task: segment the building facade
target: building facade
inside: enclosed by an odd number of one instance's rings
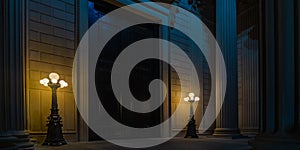
[[[160,2],[173,4],[183,8],[197,15],[208,27],[215,36],[222,50],[227,70],[227,90],[219,88],[220,92],[226,92],[224,104],[215,122],[206,133],[218,136],[257,135],[255,139],[249,142],[255,149],[271,148],[275,143],[277,147],[284,146],[285,148],[299,146],[300,108],[300,84],[299,15],[300,3],[296,0],[280,0],[276,1],[268,0],[210,0],[206,1],[196,0],[165,0]],[[137,2],[128,0],[105,0],[101,1],[89,0],[4,0],[0,2],[1,19],[0,28],[1,32],[0,77],[0,90],[2,97],[0,101],[0,147],[29,148],[33,146],[32,140],[42,143],[47,130],[47,117],[50,113],[51,99],[51,90],[39,84],[40,79],[47,77],[50,72],[58,72],[69,84],[68,88],[60,89],[58,93],[59,112],[63,119],[63,132],[67,141],[88,141],[101,139],[87,126],[79,114],[74,99],[72,83],[72,70],[74,57],[78,43],[86,31],[98,18],[120,7]],[[166,30],[159,26],[139,26],[124,33],[124,39],[120,39],[113,49],[131,40],[137,40],[147,36],[162,37],[167,36],[170,41],[177,41],[196,64],[201,89],[195,89],[192,82],[187,86],[190,91],[199,91],[201,100],[195,114],[196,123],[198,127],[208,104],[211,90],[211,76],[207,62],[202,54],[183,36],[178,36],[178,31],[171,29]],[[157,77],[162,79],[168,87],[168,92],[166,101],[160,112],[145,117],[153,117],[139,126],[145,126],[157,123],[167,118],[173,113],[180,101],[180,94],[189,92],[180,90],[181,83],[175,71],[165,65],[149,62],[136,74],[136,78],[142,76],[141,80],[147,81]],[[122,122],[129,123],[132,118],[129,112],[121,111],[116,104],[116,117],[120,117]],[[182,16],[169,16],[163,13],[155,16],[150,13],[145,15],[150,18],[169,17],[174,20],[189,21],[189,19]],[[174,122],[175,126],[172,130],[182,130],[176,126],[188,121],[188,118],[180,117]],[[137,88],[137,96],[144,98],[143,91]],[[180,57],[169,49],[169,57]],[[189,80],[193,75],[187,73],[184,80]],[[107,73],[106,68],[99,68],[101,73]],[[189,72],[189,68],[182,68],[181,72]],[[149,72],[155,72],[147,77],[142,75]],[[176,26],[180,26],[180,21],[174,21]],[[107,26],[111,31],[116,27]],[[99,81],[100,86],[106,81]],[[111,64],[108,57],[107,65]],[[145,69],[154,64],[153,68]],[[151,7],[149,11],[155,11]]]

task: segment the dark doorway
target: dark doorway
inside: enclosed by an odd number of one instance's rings
[[[98,59],[95,76],[98,95],[102,101],[101,102],[105,107],[107,112],[117,121],[121,123],[132,127],[141,128],[145,128],[157,125],[161,122],[162,115],[161,112],[162,107],[150,113],[141,114],[133,112],[130,110],[128,110],[119,103],[112,90],[111,85],[111,70],[115,60],[118,56],[126,47],[135,42],[143,39],[152,38],[156,38],[160,36],[160,26],[153,24],[143,24],[131,27],[124,30],[115,35],[107,44],[100,55]],[[141,62],[135,66],[131,72],[129,80],[129,86],[132,94],[137,100],[144,101],[150,98],[150,94],[148,88],[150,82],[155,79],[161,79],[161,61],[153,59],[149,59]],[[99,3],[101,2],[94,3],[90,2],[89,9],[89,15],[94,15],[89,17],[89,27],[99,18],[109,12],[105,8],[103,13],[100,8],[105,7],[106,2]],[[89,128],[89,139],[90,141],[102,139]],[[156,53],[158,48],[153,50],[153,52]],[[107,8],[113,8],[108,6]]]

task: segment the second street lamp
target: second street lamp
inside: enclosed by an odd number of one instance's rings
[[[193,104],[194,102],[198,102],[200,99],[199,97],[195,97],[195,94],[193,93],[189,93],[189,96],[183,99],[185,100],[183,101],[190,102],[190,118],[187,128],[188,126],[187,132],[185,138],[191,137],[192,138],[198,138],[198,136],[196,132],[196,126],[194,117]]]
[[[52,90],[52,102],[51,113],[49,117],[48,118],[48,125],[47,123],[48,128],[47,132],[47,136],[43,144],[44,145],[58,146],[67,144],[67,143],[64,138],[62,132],[62,127],[61,118],[58,112],[59,111],[58,107],[57,98],[57,89],[60,88],[64,88],[68,86],[68,83],[63,80],[59,80],[59,75],[56,73],[50,73],[49,76],[49,78],[45,78],[41,80],[40,81],[41,84],[45,86],[50,87]]]

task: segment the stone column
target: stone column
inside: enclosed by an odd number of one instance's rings
[[[275,74],[277,75],[276,80],[276,104],[278,116],[277,126],[279,134],[286,134],[286,132],[294,127],[295,120],[295,59],[295,46],[294,27],[295,29],[294,22],[294,1],[292,0],[288,1],[284,0],[279,0],[277,3],[278,10],[277,11],[277,21],[276,19],[277,26],[276,31],[277,29],[276,53],[276,69]]]
[[[296,96],[298,86],[295,74],[299,71],[297,67],[296,63],[299,58],[297,55],[299,50],[295,46],[296,39],[295,38],[295,29],[300,27],[295,26],[296,22],[294,17],[296,13],[294,7],[295,1],[293,0],[288,1],[284,0],[272,1],[274,0],[266,0],[261,3],[261,11],[262,37],[262,48],[266,48],[265,52],[262,56],[262,61],[260,65],[266,70],[262,74],[263,79],[262,88],[262,99],[261,97],[262,105],[261,114],[263,127],[262,132],[256,139],[249,143],[256,149],[300,149],[299,132],[299,127],[297,124],[297,120],[299,113],[297,114],[299,107],[295,105],[299,103],[299,97]],[[270,19],[270,16],[275,16],[275,18]]]
[[[296,105],[298,108],[296,116],[297,120],[297,127],[299,130],[300,126],[300,1],[296,1],[296,13],[294,14],[298,15],[296,17],[296,36],[295,36],[297,41],[295,42],[297,43],[296,48],[296,55],[297,66],[297,74],[296,78],[297,82],[296,90],[297,88],[296,94],[298,101],[296,99]]]
[[[76,45],[78,45],[81,39],[84,35],[85,33],[88,29],[88,7],[88,0],[76,0],[76,4],[75,2],[76,8],[76,16],[75,14],[76,19],[77,33],[78,33],[76,36]],[[81,141],[89,141],[89,134],[90,130],[88,126],[81,116],[82,115],[77,115],[78,123],[77,122],[78,130],[78,140]],[[83,76],[83,73],[76,73],[80,75],[77,76],[77,81],[80,81],[80,76]],[[85,106],[89,107],[88,106],[87,100],[85,103],[83,100],[81,106]],[[77,85],[78,87],[80,83],[77,83]],[[80,85],[83,87],[85,87],[85,85]],[[77,112],[77,114],[80,114],[80,112]],[[79,97],[79,94],[76,95]]]
[[[241,2],[242,1],[237,1],[237,22],[238,42],[237,46],[238,52],[238,89],[239,93],[238,95],[239,99],[238,103],[239,107],[239,127],[241,134],[248,135],[255,135],[259,133],[259,84],[259,79],[258,75],[259,71],[259,43],[259,17],[258,19],[259,12],[259,8],[258,1],[251,2],[246,4]],[[244,8],[250,8],[246,10]]]
[[[261,4],[261,7],[265,7],[265,11],[264,14],[260,14],[262,18],[260,20],[262,25],[261,26],[261,40],[262,38],[261,46],[261,50],[265,49],[265,51],[261,51],[261,62],[260,62],[262,77],[261,75],[262,80],[260,81],[262,85],[264,82],[266,83],[264,84],[269,86],[267,87],[263,85],[262,86],[261,90],[262,95],[261,100],[261,114],[264,112],[265,115],[261,115],[262,120],[261,121],[263,125],[261,128],[262,132],[270,133],[274,132],[275,128],[274,124],[275,118],[275,79],[275,57],[275,32],[274,34],[275,27],[274,20],[275,22],[274,13],[275,6],[274,1],[270,0],[268,0],[264,2],[266,3]],[[263,20],[265,20],[265,23],[263,23]],[[266,65],[268,64],[273,64],[271,65]]]
[[[0,4],[1,10],[0,8],[1,14],[6,14],[0,17],[1,23],[0,27],[2,31],[0,35],[1,40],[0,47],[1,51],[0,56],[1,63],[0,72],[0,91],[1,95],[0,102],[0,123],[0,148],[5,148],[12,149],[16,148],[21,149],[33,149],[33,143],[29,142],[28,133],[25,133],[24,120],[25,115],[24,110],[25,106],[24,105],[24,63],[24,29],[24,0],[3,0]]]
[[[221,93],[226,92],[225,99],[220,113],[217,118],[216,123],[216,128],[213,135],[230,136],[234,136],[239,134],[238,123],[238,88],[237,65],[237,40],[236,17],[236,0],[216,0],[216,37],[222,51],[225,60],[227,72],[227,89],[220,89],[220,86],[217,86],[217,95]],[[218,60],[217,59],[216,70],[217,75],[218,73]],[[220,107],[220,103],[217,102],[217,106],[215,107]]]

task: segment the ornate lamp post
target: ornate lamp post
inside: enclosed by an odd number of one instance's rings
[[[59,112],[57,101],[57,89],[60,88],[64,88],[68,86],[68,83],[63,80],[59,80],[59,75],[56,73],[50,73],[48,78],[41,79],[40,82],[42,85],[50,87],[52,90],[52,104],[51,113],[49,117],[48,118],[48,125],[47,123],[48,128],[47,132],[47,136],[43,144],[44,145],[58,146],[62,145],[67,144],[63,136],[62,131],[61,117],[59,115],[58,110]]]
[[[198,135],[196,133],[196,126],[194,117],[193,104],[194,102],[198,102],[200,99],[199,97],[195,97],[195,94],[193,93],[189,93],[189,96],[183,99],[185,100],[183,101],[190,102],[190,120],[189,120],[187,132],[185,138],[191,137],[192,138],[198,138]]]

